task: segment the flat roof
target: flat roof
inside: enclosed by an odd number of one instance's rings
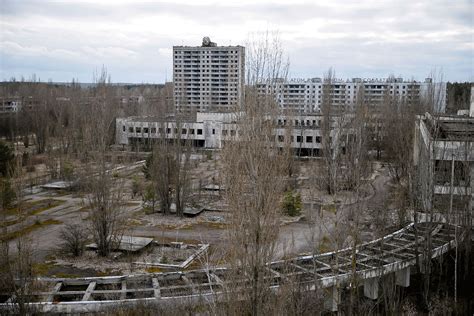
[[[465,140],[474,142],[474,119],[467,119],[451,120],[442,120],[444,119],[435,120],[435,126],[432,126],[432,135],[434,131],[436,133],[435,138],[439,139],[452,140]]]
[[[173,46],[173,49],[177,48],[194,49],[212,49],[229,48],[244,48],[246,47],[239,45],[235,45],[237,46]]]

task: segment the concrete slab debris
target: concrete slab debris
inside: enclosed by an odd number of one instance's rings
[[[119,245],[114,250],[122,251],[135,252],[142,250],[144,248],[150,244],[153,240],[153,238],[139,237],[131,236],[127,236],[123,235],[121,239]],[[90,249],[97,249],[97,244],[93,243],[86,246],[86,247]]]
[[[58,190],[69,189],[73,187],[74,183],[75,182],[69,181],[54,181],[56,182],[52,182],[42,185],[41,187],[45,189]]]

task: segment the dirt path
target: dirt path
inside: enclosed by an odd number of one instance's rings
[[[79,224],[84,223],[88,213],[81,210],[84,204],[81,198],[70,195],[60,196],[46,192],[42,192],[35,195],[30,195],[25,198],[33,200],[49,198],[65,201],[61,205],[52,208],[32,217],[29,221],[54,219],[62,224],[48,225],[34,230],[30,235],[35,253],[35,260],[40,262],[45,260],[52,250],[57,249],[60,240],[59,235],[61,230],[66,224],[73,223]],[[281,225],[277,241],[275,259],[307,252],[311,253],[322,238],[334,233],[334,216],[330,213],[325,213],[323,217],[315,216],[319,209],[319,205],[314,205],[313,209],[305,209],[308,218],[316,218],[317,220],[302,221]],[[177,228],[165,228],[158,226],[137,225],[129,228],[125,233],[129,235],[152,237],[158,240],[163,239],[167,241],[180,241],[209,243],[219,249],[225,250],[227,234],[225,228],[201,223],[196,223],[181,229]],[[383,211],[386,206],[389,195],[389,188],[386,183],[390,178],[386,168],[381,168],[371,184],[375,193],[355,207],[355,205],[346,205],[339,208],[340,214],[347,216],[352,209],[374,209]],[[132,216],[141,207],[139,202],[135,201],[135,205],[127,205],[127,212]],[[211,172],[205,176],[212,176]],[[11,246],[15,245],[13,240]]]

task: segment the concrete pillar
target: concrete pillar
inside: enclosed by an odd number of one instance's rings
[[[403,287],[409,287],[410,285],[410,267],[407,267],[407,268],[400,270],[396,272],[396,285]]]
[[[369,279],[364,280],[364,295],[369,298],[374,300],[378,298],[379,282],[378,284],[379,278],[371,278]]]
[[[420,256],[419,272],[422,274],[426,274],[427,273],[427,269],[426,264],[423,259],[423,256]]]
[[[324,305],[325,309],[330,310],[328,311],[334,312],[338,311],[338,305],[340,301],[341,297],[340,293],[337,288],[336,286],[329,287],[331,288],[326,289]]]

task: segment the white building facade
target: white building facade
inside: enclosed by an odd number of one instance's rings
[[[191,140],[195,147],[210,149],[221,149],[226,141],[238,141],[240,133],[235,114],[231,113],[197,113],[195,120],[178,122],[174,117],[163,121],[152,117],[132,117],[116,119],[116,144],[127,146],[135,146],[146,147],[152,144],[156,139],[172,139]],[[322,143],[321,124],[323,117],[318,114],[294,116],[281,115],[276,117],[274,133],[277,146],[282,147],[290,145],[298,155],[307,156],[320,156],[322,152]],[[335,141],[341,131],[333,127],[330,136]],[[332,127],[337,125],[338,117],[333,117],[332,122]]]
[[[273,95],[281,109],[295,113],[316,113],[320,112],[322,105],[325,91],[331,94],[329,101],[333,107],[351,107],[355,105],[359,94],[363,93],[363,101],[374,106],[380,105],[387,96],[405,99],[408,103],[415,102],[430,95],[434,96],[434,107],[437,112],[444,112],[446,101],[446,83],[440,83],[434,84],[430,78],[426,78],[424,82],[402,80],[402,78],[376,79],[369,79],[355,78],[344,80],[332,80],[330,84],[325,84],[322,78],[313,78],[309,79],[294,79],[288,80],[278,79],[269,84],[260,84],[256,87],[261,95]]]

